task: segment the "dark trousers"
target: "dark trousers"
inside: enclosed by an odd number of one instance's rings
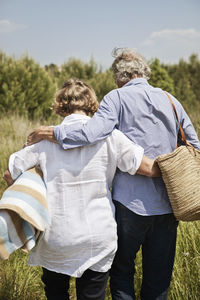
[[[109,272],[102,273],[93,271],[88,269],[84,273],[80,278],[76,278],[76,288],[77,300],[105,300],[105,291],[109,274]],[[45,293],[48,300],[66,300],[70,299],[68,291],[69,287],[70,276],[64,274],[53,272],[43,268],[42,280],[45,285]]]
[[[178,223],[172,214],[149,216],[141,216],[134,213],[118,202],[114,201],[116,208],[116,219],[118,227],[118,249],[110,273],[110,285],[113,300],[131,300],[135,299],[134,286],[133,281],[135,269],[134,260],[139,249],[142,245],[142,256],[143,278],[141,290],[141,300],[163,300],[167,299],[168,290],[170,283],[174,261],[176,243],[177,227]]]

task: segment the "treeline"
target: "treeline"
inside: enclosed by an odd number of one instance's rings
[[[11,113],[15,112],[21,115],[25,115],[30,119],[39,118],[48,119],[52,114],[51,106],[54,99],[57,88],[61,87],[65,80],[72,78],[79,78],[85,81],[93,87],[100,102],[105,94],[116,87],[111,68],[104,71],[92,59],[86,63],[74,58],[70,59],[59,67],[53,63],[42,67],[31,58],[27,56],[17,59],[8,56],[4,53],[0,51],[0,115],[7,113]],[[187,62],[181,59],[177,64],[170,65],[162,64],[157,58],[149,62],[153,74],[148,82],[154,86],[159,87],[171,93],[181,101],[188,112],[196,111],[200,110],[200,61],[197,55],[192,54]]]

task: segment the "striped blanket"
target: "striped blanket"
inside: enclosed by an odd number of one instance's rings
[[[23,250],[27,252],[33,248],[42,234],[50,223],[50,216],[49,216],[46,198],[46,187],[41,174],[36,167],[25,172],[17,178],[13,185],[12,185],[5,190],[0,201],[0,259],[8,259],[9,255],[16,250],[21,248]]]

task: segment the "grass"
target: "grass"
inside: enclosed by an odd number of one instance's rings
[[[178,229],[178,234],[176,256],[172,280],[169,295],[169,300],[198,300],[200,292],[200,222],[192,222],[186,223],[180,222]],[[27,265],[28,255],[19,250],[10,256],[8,260],[4,261],[0,261],[0,300],[46,300],[41,280],[41,275],[42,271],[40,267],[31,267]],[[0,155],[0,171],[2,175],[7,167],[9,155],[14,152],[22,148],[27,136],[31,129],[39,125],[39,121],[35,122],[31,122],[22,117],[13,115],[1,118],[0,123],[1,140]],[[142,279],[142,271],[141,250],[136,257],[136,270],[135,283],[136,297],[139,300],[139,292]],[[73,278],[70,285],[71,300],[76,300],[75,283]],[[193,115],[193,121],[198,132],[200,135],[200,124],[197,115]],[[0,197],[6,187],[4,180],[0,177]],[[111,300],[109,285],[106,290],[106,300]]]
[[[197,222],[192,222],[184,223],[180,222],[178,232],[178,237],[176,253],[175,264],[173,273],[173,277],[171,285],[170,294],[170,299],[179,300],[185,299],[192,300],[198,300],[200,293],[200,222],[196,221]]]
[[[9,260],[0,262],[1,269],[0,274],[1,281],[0,282],[0,300],[10,300],[8,299],[16,300],[25,300],[29,299],[40,300],[46,300],[43,289],[43,285],[40,279],[42,271],[41,268],[35,267],[30,268],[27,264],[27,255],[19,250],[14,253],[10,256]]]

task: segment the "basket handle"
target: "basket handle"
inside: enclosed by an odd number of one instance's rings
[[[171,98],[167,92],[164,93],[167,95],[167,96],[173,108],[176,118],[177,119],[180,131],[180,132],[179,136],[183,143],[187,146],[191,146],[193,147],[186,139],[186,137],[182,127],[179,121],[178,115],[174,104]]]

